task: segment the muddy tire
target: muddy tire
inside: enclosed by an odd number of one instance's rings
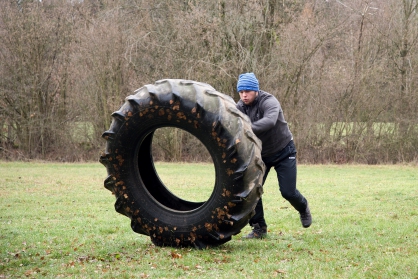
[[[149,236],[154,244],[161,246],[171,246],[204,248],[222,244],[230,240],[232,235],[238,234],[254,213],[254,208],[262,193],[262,179],[264,172],[264,165],[261,159],[261,143],[251,130],[251,125],[248,118],[236,109],[235,103],[231,97],[218,92],[208,84],[185,80],[172,80],[168,79],[144,86],[128,97],[120,109],[112,114],[113,120],[109,130],[102,134],[107,141],[105,153],[101,156],[100,161],[107,169],[108,176],[103,185],[116,196],[115,210],[130,218],[132,231]],[[203,143],[212,157],[216,176],[212,194],[206,202],[193,202],[181,199],[168,190],[159,177],[155,168],[151,150],[154,131],[162,127],[173,127],[182,129],[193,135]]]

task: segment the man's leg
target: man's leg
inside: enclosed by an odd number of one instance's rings
[[[312,221],[310,212],[306,198],[296,189],[297,171],[296,150],[292,141],[283,151],[280,162],[279,160],[275,166],[275,168],[279,184],[280,191],[283,197],[290,202],[290,203],[300,214],[302,225],[305,227],[309,227]]]
[[[303,196],[296,188],[297,171],[296,156],[296,150],[292,141],[282,152],[281,157],[274,167],[276,171],[278,180],[279,186],[280,191],[283,197],[290,202],[293,207],[298,211],[301,212],[305,210],[307,206],[307,200]]]
[[[252,231],[248,234],[243,237],[245,239],[260,239],[266,236],[267,234],[267,226],[264,218],[264,214],[262,202],[262,199],[260,198],[256,206],[255,211],[255,215],[250,219],[249,223],[252,228]]]
[[[264,218],[264,213],[262,201],[262,198],[260,198],[255,208],[255,215],[249,220],[249,224],[252,226],[254,226],[254,224],[259,224],[261,228],[262,227],[267,227],[267,225]]]
[[[260,198],[256,205],[255,210],[255,214],[251,219],[250,217],[249,223],[252,228],[252,232],[251,232],[247,235],[243,237],[248,239],[259,238],[263,238],[267,233],[267,225],[264,217],[264,213],[262,201],[262,200],[261,196]],[[266,168],[263,179],[263,186],[271,167],[268,167],[266,164]]]

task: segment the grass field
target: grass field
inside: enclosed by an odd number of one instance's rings
[[[155,247],[148,237],[131,232],[129,219],[115,212],[113,206],[115,199],[103,185],[107,170],[98,163],[71,164],[37,163],[0,163],[0,278],[349,278],[418,278],[418,166],[310,165],[299,165],[298,188],[309,199],[314,222],[309,229],[302,229],[297,213],[281,197],[272,171],[265,186],[264,202],[269,233],[267,238],[262,240],[241,240],[241,236],[249,232],[248,226],[229,242],[216,248],[204,250],[164,247]],[[158,163],[157,168],[163,180],[182,197],[196,198],[194,192],[205,192],[195,189],[200,185],[209,185],[214,182],[212,166],[201,164],[180,164]]]

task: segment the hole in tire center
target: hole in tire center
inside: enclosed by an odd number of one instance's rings
[[[212,157],[202,142],[193,135],[183,129],[171,127],[163,127],[155,130],[152,142],[152,154],[154,162],[154,166],[159,177],[169,191],[181,199],[192,202],[206,202],[210,197],[214,189],[215,181],[215,169]]]

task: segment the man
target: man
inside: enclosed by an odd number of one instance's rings
[[[296,177],[297,173],[296,152],[292,134],[284,117],[280,103],[274,96],[266,92],[259,90],[259,83],[254,73],[244,73],[239,76],[237,87],[240,97],[236,107],[250,118],[252,125],[252,129],[255,134],[262,142],[262,159],[266,166],[266,171],[263,178],[264,183],[271,168],[274,167],[277,174],[279,188],[282,196],[300,213],[300,217],[303,227],[307,228],[311,225],[312,219],[308,203],[304,196],[296,189]],[[267,226],[264,215],[261,197],[255,208],[255,215],[250,219],[249,223],[253,231],[243,238],[249,239],[258,238],[262,238],[267,235]]]

